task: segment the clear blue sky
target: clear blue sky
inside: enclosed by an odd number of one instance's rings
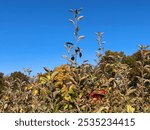
[[[64,43],[67,41],[73,42],[73,26],[68,21],[69,18],[72,18],[72,14],[68,11],[71,7],[73,9],[82,7],[85,9],[81,12],[85,17],[80,23],[81,32],[79,32],[87,37],[81,41],[80,46],[83,50],[84,55],[83,59],[88,59],[92,64],[95,57],[95,52],[97,48],[97,43],[95,39],[95,32],[100,31],[105,32],[104,39],[106,42],[105,46],[105,50],[109,49],[113,51],[123,51],[127,54],[131,54],[137,51],[137,46],[139,43],[150,44],[150,0],[0,0],[0,72],[5,72],[3,73],[8,74],[14,71],[22,71],[22,68],[31,68],[34,74],[38,72],[43,72],[43,67],[48,66],[46,67],[53,68],[67,62],[62,58],[62,54],[66,54],[66,50],[64,48]]]

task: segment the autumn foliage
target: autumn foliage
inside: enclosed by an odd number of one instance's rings
[[[85,38],[85,36],[79,34],[79,26],[78,22],[83,19],[83,16],[79,16],[81,9],[77,10],[70,10],[74,15],[74,19],[68,20],[73,24],[75,28],[74,32],[75,40],[74,42],[66,42],[65,47],[67,50],[67,55],[63,56],[65,57],[68,63],[57,67],[53,70],[45,67],[45,73],[40,73],[33,77],[30,76],[31,71],[27,70],[28,73],[19,72],[15,72],[10,75],[5,75],[2,73],[0,73],[0,112],[26,113],[43,112],[48,112],[52,113],[57,112],[70,112],[68,113],[76,112],[81,113],[86,112],[90,113],[94,112],[105,112],[109,113],[116,112],[124,113],[129,112],[150,112],[150,51],[147,46],[141,45],[139,46],[139,50],[131,56],[127,56],[122,52],[112,52],[111,50],[105,51],[104,50],[102,39],[103,33],[96,33],[98,45],[96,65],[92,65],[86,61],[81,64],[78,63],[78,59],[82,57],[82,49],[78,45],[81,39]]]

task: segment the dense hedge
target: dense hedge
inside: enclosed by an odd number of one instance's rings
[[[106,51],[105,54],[96,66],[93,66],[87,63],[84,63],[81,65],[76,66],[67,64],[56,67],[53,71],[45,68],[46,72],[43,74],[39,74],[33,78],[25,75],[24,73],[19,72],[15,72],[8,76],[4,76],[3,73],[0,73],[0,112],[150,112],[150,50],[140,50],[131,56],[127,56],[122,52],[118,52]]]

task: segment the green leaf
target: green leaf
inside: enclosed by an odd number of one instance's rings
[[[68,93],[74,95],[76,93],[74,92],[72,87],[69,87],[69,89]]]
[[[64,110],[66,110],[69,106],[67,103],[64,107]]]

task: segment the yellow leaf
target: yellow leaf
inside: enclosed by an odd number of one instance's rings
[[[66,110],[67,109],[69,105],[67,104],[64,106],[64,110]]]
[[[7,96],[2,97],[5,99],[3,100],[8,100],[10,98]]]
[[[67,101],[71,101],[71,97],[68,95],[67,95],[63,98]]]
[[[34,90],[33,94],[34,96],[38,94],[38,90]]]
[[[80,100],[82,98],[83,94],[84,93],[80,93],[79,96]]]
[[[28,90],[28,87],[26,85],[25,90]]]
[[[49,81],[51,78],[49,74],[47,75],[46,76]]]
[[[65,86],[64,84],[61,90],[62,93],[66,92],[67,90],[66,84]]]
[[[26,85],[25,90],[30,90],[34,87],[32,85],[31,86],[27,86]]]
[[[30,90],[34,87],[30,86],[29,85],[28,90]]]
[[[74,90],[72,89],[74,89],[74,85],[71,85],[69,88],[69,92],[68,90],[69,94],[74,94]]]
[[[8,104],[5,104],[4,107],[5,110],[8,106]]]
[[[72,84],[69,88],[70,89],[74,89],[75,87],[76,86]]]
[[[127,105],[127,112],[129,113],[133,113],[135,110],[135,108],[130,105]]]
[[[39,80],[41,84],[45,84],[46,82],[46,78],[44,77],[40,77],[40,79]]]
[[[21,107],[19,112],[22,113],[23,113],[23,108]]]

